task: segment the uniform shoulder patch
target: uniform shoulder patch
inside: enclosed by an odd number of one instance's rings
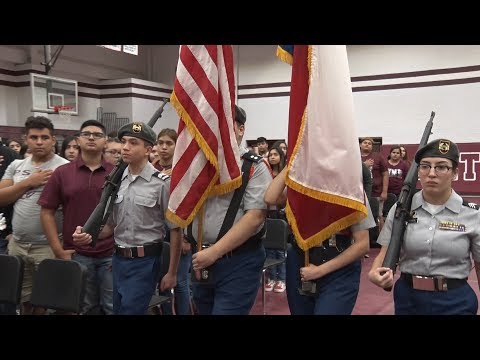
[[[463,199],[463,205],[469,207],[473,209],[478,210],[480,209],[479,205],[475,203],[466,201],[467,200]]]
[[[248,160],[252,162],[257,163],[261,162],[263,159],[263,157],[251,152],[247,152],[242,155],[242,157],[243,159]]]
[[[164,181],[166,181],[169,177],[170,179],[170,176],[163,173],[157,171],[157,172],[154,173],[153,176],[157,177]]]

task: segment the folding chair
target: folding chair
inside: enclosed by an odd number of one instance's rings
[[[266,218],[266,236],[263,243],[265,249],[274,250],[279,250],[283,251],[286,257],[287,242],[288,238],[288,230],[289,232],[288,223],[284,220],[280,219]],[[285,262],[285,257],[282,259],[275,259],[267,258],[264,263],[262,271],[262,298],[263,314],[266,315],[266,300],[265,302],[266,294],[265,288],[266,284],[266,270],[274,266]]]
[[[80,264],[72,260],[52,259],[46,259],[39,263],[38,269],[34,277],[31,299],[30,301],[33,306],[42,307],[48,309],[58,310],[73,313],[80,313],[84,295],[86,274]]]
[[[149,304],[149,309],[155,308],[160,313],[161,311],[160,306],[165,303],[170,302],[173,312],[173,289],[169,289],[169,296],[159,295],[158,292],[158,287],[152,297]],[[162,246],[162,262],[161,271],[159,279],[161,280],[168,271],[170,259],[170,244],[164,241]]]
[[[0,257],[0,303],[2,304],[19,305],[21,298],[21,293],[24,271],[24,263],[21,257],[1,254]]]

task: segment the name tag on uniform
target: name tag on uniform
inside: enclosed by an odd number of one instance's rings
[[[466,225],[451,221],[441,221],[439,224],[439,229],[442,230],[452,231],[465,232],[466,230]]]

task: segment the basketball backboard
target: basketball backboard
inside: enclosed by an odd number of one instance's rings
[[[32,111],[50,113],[56,113],[55,109],[60,106],[66,106],[71,107],[71,110],[67,112],[71,115],[78,115],[78,86],[77,81],[66,79],[31,73]]]

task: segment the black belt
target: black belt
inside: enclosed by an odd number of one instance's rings
[[[424,276],[414,275],[406,273],[401,273],[400,278],[402,279],[411,287],[418,290],[433,291],[446,291],[450,289],[458,288],[467,284],[467,279],[453,279],[447,278],[440,276]]]
[[[335,234],[335,240],[332,240],[332,238],[326,240],[322,242],[322,245],[315,247],[309,248],[309,257],[310,263],[316,265],[320,265],[334,258],[340,254],[345,250],[352,245],[352,238],[349,236]],[[303,255],[303,251],[298,245],[295,240],[293,243],[294,247],[297,251]]]
[[[157,243],[152,243],[141,246],[128,247],[122,246],[116,244],[114,245],[115,253],[123,257],[132,258],[136,258],[150,256],[160,256],[162,252],[163,242],[155,242]]]

